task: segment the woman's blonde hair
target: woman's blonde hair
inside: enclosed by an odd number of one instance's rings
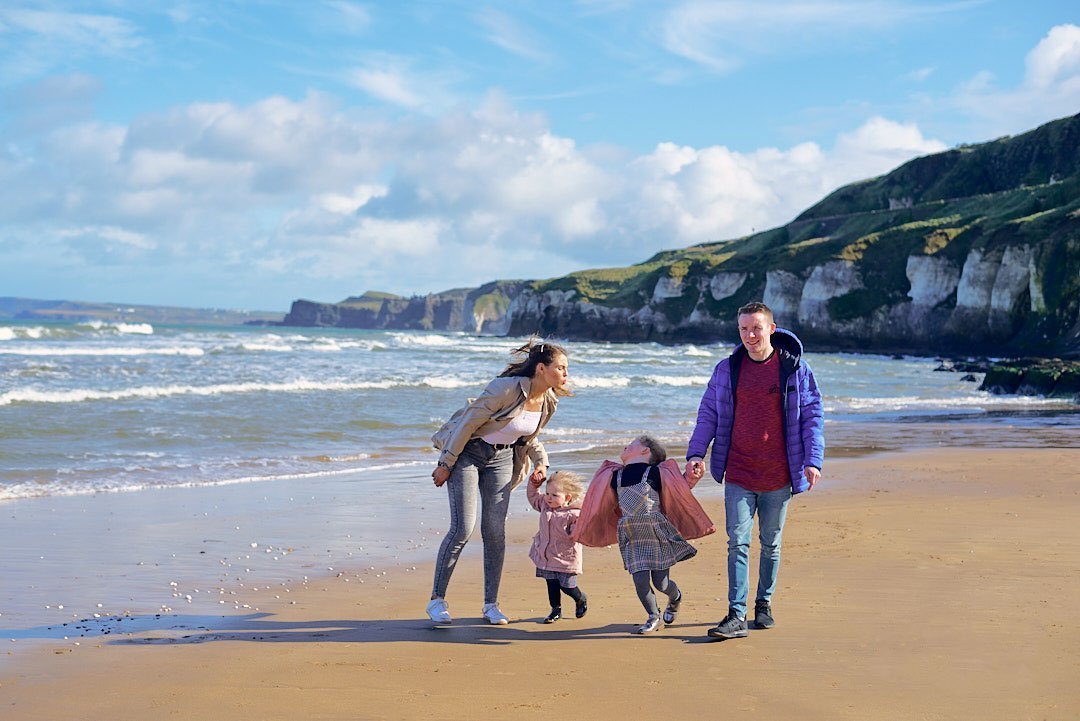
[[[552,484],[556,484],[563,493],[576,499],[582,498],[585,491],[585,485],[583,479],[579,474],[568,471],[557,471],[550,476],[547,481],[549,489]]]

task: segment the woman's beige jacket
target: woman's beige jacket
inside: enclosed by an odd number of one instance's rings
[[[439,461],[452,468],[466,444],[471,440],[499,430],[522,412],[531,387],[532,378],[511,376],[497,378],[490,382],[481,395],[456,412],[432,437],[433,446],[441,451]],[[523,481],[529,471],[526,457],[535,465],[549,466],[548,456],[538,437],[540,430],[544,428],[556,410],[558,403],[555,393],[549,389],[544,396],[540,419],[536,432],[523,438],[513,447],[514,459],[511,488],[515,487]]]

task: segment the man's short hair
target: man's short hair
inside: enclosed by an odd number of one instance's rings
[[[762,302],[755,301],[744,305],[739,308],[737,312],[737,318],[743,315],[749,315],[757,313],[761,313],[765,315],[767,321],[771,323],[775,322],[772,310]]]

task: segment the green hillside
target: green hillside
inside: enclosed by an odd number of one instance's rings
[[[916,159],[883,176],[842,187],[785,226],[733,240],[710,243],[662,253],[634,266],[583,271],[533,284],[536,291],[575,290],[577,299],[608,307],[640,308],[650,301],[656,282],[665,277],[690,283],[719,272],[745,272],[749,277],[735,294],[718,302],[708,293],[688,293],[661,301],[660,308],[674,322],[696,308],[718,318],[730,317],[742,303],[762,298],[766,271],[785,270],[798,274],[831,260],[853,261],[861,272],[864,287],[829,300],[829,314],[837,321],[855,320],[904,301],[911,287],[904,268],[910,255],[949,257],[961,268],[971,250],[998,250],[1009,245],[1038,248],[1038,271],[1046,307],[1040,317],[1026,318],[1022,331],[1030,341],[1066,334],[1077,320],[1080,289],[1080,114],[1050,123],[1025,134]]]

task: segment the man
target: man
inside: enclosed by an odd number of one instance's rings
[[[710,637],[726,639],[747,637],[748,557],[754,514],[758,516],[761,549],[754,621],[756,628],[767,629],[775,625],[770,601],[777,581],[783,527],[791,495],[811,489],[819,481],[824,452],[822,401],[813,374],[802,358],[803,346],[794,333],[776,327],[771,309],[759,301],[739,308],[737,315],[741,346],[717,365],[700,403],[696,425],[688,446],[688,470],[697,477],[704,475],[704,457],[712,443],[710,470],[717,482],[726,480],[725,505],[728,540],[728,615],[707,633]]]

